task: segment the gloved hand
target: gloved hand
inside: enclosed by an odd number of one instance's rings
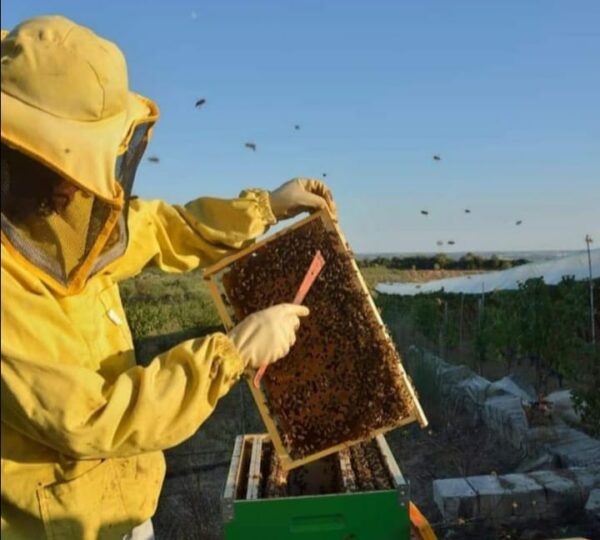
[[[279,304],[251,314],[231,330],[228,335],[239,352],[246,366],[257,369],[264,364],[270,364],[280,359],[286,355],[296,340],[296,332],[300,325],[300,317],[308,316],[310,310],[306,307],[293,304]]]
[[[336,217],[336,207],[330,190],[324,183],[316,179],[304,178],[295,178],[285,183],[275,190],[269,193],[272,212],[278,220],[283,219],[291,218],[304,211],[313,211],[327,208],[335,219]]]

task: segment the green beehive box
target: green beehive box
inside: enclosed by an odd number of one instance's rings
[[[268,435],[237,436],[223,499],[223,515],[225,540],[255,539],[268,540],[300,539],[305,540],[380,540],[387,539],[402,540],[410,538],[409,502],[408,487],[382,434],[371,442],[342,451],[289,472],[273,470],[273,448]],[[372,464],[376,452],[379,458],[373,468],[358,468],[356,452],[368,446],[369,453],[363,452],[364,464]],[[279,491],[273,492],[274,484]]]

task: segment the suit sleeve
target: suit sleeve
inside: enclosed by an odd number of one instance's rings
[[[129,242],[125,254],[108,267],[115,281],[126,279],[139,273],[147,266],[156,266],[167,272],[182,272],[210,265],[244,247],[266,232],[276,221],[270,207],[268,193],[260,190],[246,190],[236,199],[198,198],[183,206],[173,206],[158,200],[151,201],[135,199],[130,202],[128,218]]]
[[[95,371],[75,364],[28,358],[25,353],[14,354],[3,350],[1,377],[1,421],[25,435],[65,454],[82,459],[132,455],[172,447],[192,436],[213,411],[218,401],[240,377],[244,368],[243,362],[227,335],[217,333],[204,338],[186,341],[154,359],[148,367],[134,366],[109,383]]]

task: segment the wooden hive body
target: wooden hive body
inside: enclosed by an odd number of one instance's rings
[[[310,316],[302,321],[296,344],[285,358],[269,367],[260,388],[250,388],[281,464],[285,470],[295,468],[400,426],[417,421],[423,427],[427,421],[397,353],[342,233],[326,211],[320,211],[225,259],[205,271],[205,277],[223,323],[227,330],[248,314],[282,302],[291,302],[316,251],[320,250],[325,258],[325,266],[304,301],[311,310]]]
[[[353,446],[352,451],[360,451],[365,459],[360,460],[348,450],[344,450],[290,471],[279,480],[273,477],[273,458],[270,437],[262,434],[237,436],[222,501],[224,536],[226,540],[257,538],[268,540],[282,540],[301,537],[308,540],[334,540],[342,538],[410,539],[409,488],[383,436],[379,435],[370,443]],[[281,487],[273,490],[268,485],[276,481]]]

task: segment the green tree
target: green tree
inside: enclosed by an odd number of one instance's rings
[[[517,299],[514,291],[500,291],[493,294],[489,301],[490,339],[490,345],[493,352],[505,362],[508,372],[512,370],[513,364],[519,353],[519,345],[521,338],[521,327],[522,323],[517,305]]]
[[[524,352],[530,359],[535,367],[536,375],[535,386],[539,393],[543,390],[542,386],[547,379],[547,375],[549,371],[549,362],[548,353],[553,323],[553,312],[549,290],[542,278],[535,278],[519,284],[519,309],[521,324],[520,344]]]
[[[596,344],[587,344],[581,348],[578,363],[579,371],[577,379],[582,385],[573,391],[574,402],[576,410],[581,414],[583,423],[590,432],[595,435],[600,436],[600,391],[598,390],[600,386],[600,347]]]

